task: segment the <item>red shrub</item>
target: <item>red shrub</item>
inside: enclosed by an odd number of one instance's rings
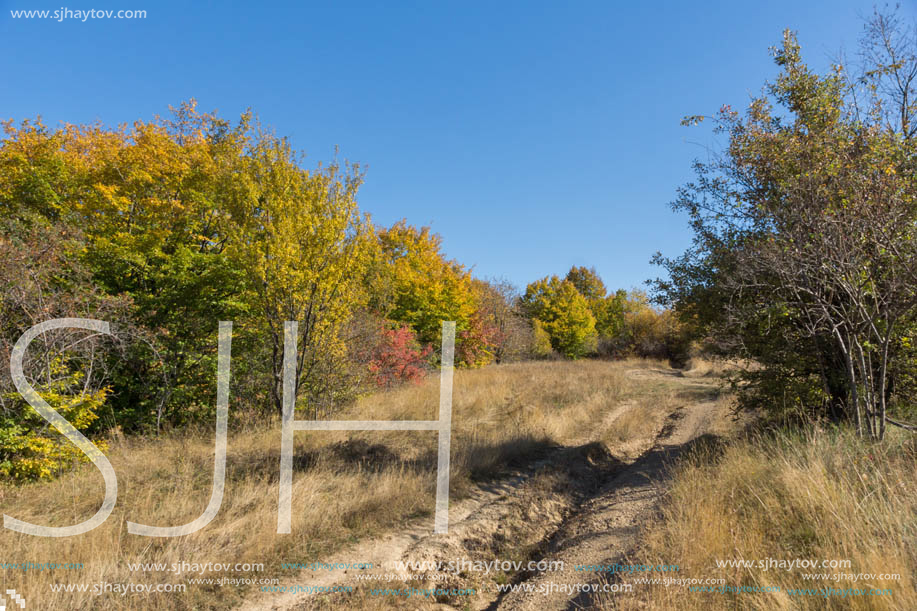
[[[432,351],[432,347],[428,345],[423,347],[419,345],[414,331],[409,326],[405,325],[398,328],[382,330],[379,343],[373,350],[368,364],[368,368],[377,386],[388,388],[404,382],[409,382],[419,383],[426,373],[428,362],[428,357]]]

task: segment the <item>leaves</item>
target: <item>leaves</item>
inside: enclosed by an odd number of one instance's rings
[[[529,284],[521,301],[522,310],[530,317],[535,320],[549,337],[552,348],[568,358],[580,358],[595,351],[598,339],[595,327],[595,318],[591,311],[587,300],[570,280],[561,280],[556,275]]]
[[[788,31],[773,56],[781,71],[743,115],[720,112],[717,127],[729,137],[728,148],[708,162],[695,164],[698,179],[681,190],[673,208],[687,213],[695,233],[694,247],[677,260],[656,259],[667,267],[672,280],[656,282],[664,301],[676,305],[684,319],[699,319],[723,351],[732,356],[754,359],[769,370],[749,374],[759,383],[745,389],[766,391],[764,404],[775,412],[788,405],[791,411],[802,405],[815,414],[835,413],[839,407],[872,435],[882,436],[894,362],[899,338],[913,322],[917,301],[913,288],[917,277],[917,195],[912,161],[915,152],[907,128],[910,109],[903,104],[898,122],[879,110],[889,103],[902,103],[914,94],[882,97],[877,88],[856,88],[876,76],[869,71],[864,81],[851,80],[840,66],[821,76],[805,65],[795,34]],[[869,27],[883,27],[881,18]]]

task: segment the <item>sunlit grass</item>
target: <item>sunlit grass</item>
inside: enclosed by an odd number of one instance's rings
[[[707,610],[715,608],[820,610],[824,609],[917,610],[917,482],[917,442],[911,434],[895,436],[882,445],[859,440],[850,430],[819,431],[761,436],[722,447],[699,449],[678,469],[660,518],[650,525],[631,560],[647,564],[679,564],[679,578],[722,578],[730,586],[780,587],[780,593],[713,594],[689,592],[685,586],[636,586],[636,596],[617,597],[614,609]],[[715,560],[832,559],[852,561],[849,569],[812,569],[776,570],[716,568]],[[788,588],[891,589],[891,596],[789,596]],[[899,574],[901,580],[877,579],[803,580],[800,573]]]
[[[318,560],[349,542],[403,525],[410,518],[433,519],[436,436],[434,432],[301,432],[296,434],[292,534],[277,535],[277,521],[280,427],[275,420],[229,434],[226,490],[221,510],[212,523],[197,533],[179,538],[150,538],[127,534],[126,521],[165,526],[185,524],[200,515],[209,500],[213,468],[213,431],[178,434],[157,439],[114,438],[108,453],[119,477],[118,506],[105,524],[82,536],[57,539],[39,538],[0,530],[0,548],[5,562],[83,563],[85,569],[36,572],[1,571],[2,588],[14,588],[39,609],[223,609],[242,599],[245,588],[190,585],[186,594],[94,596],[90,593],[51,593],[51,583],[184,583],[188,575],[128,571],[127,563],[265,563],[264,573],[225,573],[225,577],[283,577],[280,563]],[[487,478],[549,448],[587,437],[598,419],[626,395],[629,387],[624,372],[636,363],[582,362],[537,362],[455,371],[451,488],[453,500],[467,494],[476,478]],[[2,512],[37,524],[66,525],[81,521],[96,511],[105,490],[99,473],[86,465],[54,482],[20,487],[0,485]],[[418,386],[410,386],[368,397],[335,417],[343,419],[435,419],[439,400],[439,379],[435,374]]]

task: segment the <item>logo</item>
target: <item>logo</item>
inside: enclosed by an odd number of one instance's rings
[[[434,534],[448,533],[448,519],[454,347],[455,321],[442,321],[442,341],[439,419],[431,421],[407,420],[385,421],[303,421],[294,419],[297,321],[285,321],[284,326],[283,380],[283,412],[281,436],[281,460],[277,534],[291,533],[293,457],[294,431],[314,430],[360,431],[365,430],[430,430],[438,432],[438,446]],[[48,422],[85,454],[102,473],[105,483],[105,500],[94,516],[76,525],[57,527],[35,525],[4,514],[2,527],[29,535],[48,537],[74,536],[90,531],[104,522],[113,510],[117,499],[117,476],[109,460],[99,449],[46,402],[27,381],[23,369],[24,354],[32,340],[47,330],[63,328],[79,328],[110,334],[110,323],[93,319],[59,318],[40,323],[27,330],[16,343],[10,357],[11,377],[20,395]],[[214,477],[211,497],[205,512],[193,521],[180,526],[163,527],[127,522],[127,533],[151,537],[172,537],[189,535],[205,527],[218,513],[223,500],[227,443],[228,398],[229,394],[232,322],[222,320],[219,324],[217,388],[216,441],[214,460]],[[0,611],[7,610],[3,601]]]
[[[13,589],[6,590],[6,594],[9,595],[13,602],[23,609],[25,608],[25,599],[20,595]],[[0,611],[7,611],[7,602],[6,597],[0,596]]]

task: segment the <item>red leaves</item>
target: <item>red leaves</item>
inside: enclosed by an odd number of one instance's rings
[[[420,383],[426,372],[429,356],[433,350],[430,345],[420,347],[414,332],[408,325],[392,329],[383,329],[380,335],[379,342],[372,351],[368,364],[368,368],[377,386],[387,388],[406,382]]]
[[[484,318],[479,310],[471,318],[469,322],[469,328],[458,333],[457,354],[459,361],[471,367],[479,367],[489,363],[493,358],[493,348],[505,340],[505,334],[490,321]]]

